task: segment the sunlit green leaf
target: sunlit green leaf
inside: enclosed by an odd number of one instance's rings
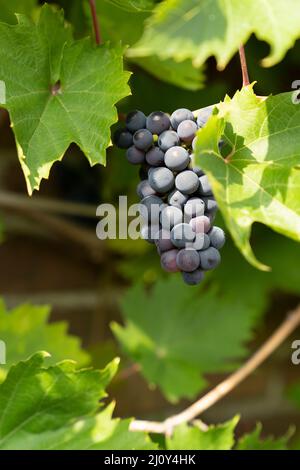
[[[210,178],[215,196],[218,202],[227,226],[236,244],[248,261],[260,269],[268,269],[256,260],[249,242],[252,224],[258,222],[265,224],[274,230],[295,240],[300,242],[300,172],[297,166],[300,161],[300,107],[292,103],[292,93],[285,93],[262,100],[253,93],[252,87],[244,87],[231,101],[228,97],[219,106],[219,114],[212,117],[204,128],[199,131],[196,152],[196,160]],[[222,135],[230,147],[230,154],[223,156],[218,147],[218,143]]]
[[[219,68],[223,69],[241,45],[247,41],[253,32],[259,39],[268,42],[272,48],[270,54],[263,62],[265,66],[270,66],[282,60],[287,50],[292,47],[296,39],[300,37],[300,13],[298,0],[235,0],[165,0],[158,4],[149,20],[143,36],[132,50],[131,54],[137,56],[144,56],[156,54],[163,58],[172,58],[179,60],[192,59],[195,65],[202,65],[212,54],[216,57]]]

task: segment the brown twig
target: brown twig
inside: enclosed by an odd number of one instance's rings
[[[96,44],[98,45],[102,44],[102,40],[100,31],[100,27],[97,15],[95,0],[89,0],[90,7],[93,24],[94,31]]]
[[[131,377],[140,372],[141,368],[139,364],[135,363],[134,363],[129,366],[130,367],[125,368],[122,370],[120,372],[116,377],[116,382],[119,382],[127,380]]]
[[[241,67],[243,83],[243,87],[247,86],[250,84],[248,72],[247,64],[244,46],[242,44],[239,49],[239,54]]]
[[[105,250],[103,250],[104,242],[98,240],[95,232],[70,221],[57,216],[48,214],[34,208],[32,208],[28,205],[13,204],[11,200],[5,200],[0,198],[0,205],[1,209],[10,213],[13,212],[18,213],[26,217],[26,218],[36,222],[38,226],[45,226],[57,237],[75,243],[80,246],[81,246],[86,250],[93,261],[99,262],[103,260],[106,254]]]
[[[0,190],[0,207],[2,206],[19,209],[21,208],[40,211],[79,217],[90,218],[96,218],[96,206],[89,204],[76,203],[40,196],[41,195],[29,197],[23,194],[4,190]]]
[[[170,434],[174,427],[182,423],[190,422],[225,396],[245,379],[267,359],[300,324],[300,304],[286,319],[267,341],[261,347],[243,366],[198,400],[183,411],[168,418],[161,422],[136,420],[131,422],[130,431],[140,431],[153,433]]]

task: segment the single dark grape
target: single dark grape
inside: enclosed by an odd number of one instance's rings
[[[170,170],[175,171],[181,171],[187,167],[190,161],[190,159],[188,151],[182,147],[178,146],[175,146],[170,148],[165,152],[164,159],[165,164]]]
[[[198,251],[205,249],[206,245],[206,237],[205,239],[206,234],[202,233],[195,233],[195,238],[193,242],[189,243],[186,244],[186,248],[190,248],[194,249]]]
[[[225,234],[223,230],[220,227],[214,226],[210,231],[208,234],[210,238],[210,242],[211,246],[219,250],[220,249],[222,248],[225,242]]]
[[[178,190],[184,194],[191,194],[195,192],[198,188],[199,186],[199,179],[195,173],[193,171],[189,170],[185,170],[177,175],[175,181],[175,185]]]
[[[126,120],[126,126],[128,130],[132,133],[134,133],[138,130],[145,128],[146,124],[146,117],[144,113],[138,110],[133,110],[127,115]]]
[[[161,256],[161,265],[164,270],[168,272],[178,272],[179,270],[177,266],[176,260],[178,252],[178,250],[177,249],[173,249],[171,250],[165,251]]]
[[[191,197],[186,203],[184,207],[184,209],[185,219],[189,221],[192,218],[204,215],[205,209],[205,204],[202,199],[195,197]]]
[[[207,233],[210,229],[211,225],[210,224],[210,220],[207,216],[203,215],[202,215],[191,219],[189,223],[195,233]]]
[[[196,285],[200,283],[204,278],[204,272],[200,269],[196,269],[195,271],[191,272],[182,272],[182,276],[185,283],[189,285]]]
[[[168,195],[168,203],[173,206],[180,207],[181,207],[185,204],[188,199],[188,196],[175,189]]]
[[[199,194],[203,196],[208,196],[212,195],[212,189],[208,178],[207,175],[204,175],[199,177]]]
[[[128,148],[126,154],[127,159],[130,163],[135,165],[137,164],[141,164],[145,162],[145,153],[134,146],[132,146]]]
[[[117,129],[114,134],[113,139],[114,144],[118,147],[122,149],[128,149],[133,143],[133,138],[131,133],[126,129],[122,128],[123,129]]]
[[[210,247],[205,250],[201,251],[199,251],[200,259],[200,264],[201,268],[205,271],[207,270],[211,270],[217,267],[221,261],[221,257],[219,251],[215,248],[210,246]]]
[[[165,152],[170,148],[176,146],[180,144],[180,140],[179,137],[176,132],[171,130],[167,130],[162,133],[159,137],[158,142],[159,147]]]
[[[164,152],[158,147],[153,147],[146,153],[146,157],[145,157],[148,164],[154,166],[162,166],[164,163]]]
[[[171,124],[169,116],[165,113],[160,111],[155,111],[157,112],[153,112],[147,117],[146,124],[147,129],[153,134],[155,134],[159,135],[163,132],[169,129]]]
[[[183,222],[183,214],[180,208],[179,208],[175,206],[168,206],[168,205],[161,211],[160,220],[161,224],[164,229],[169,231],[176,225]]]
[[[137,187],[137,195],[142,199],[148,196],[155,195],[156,195],[156,193],[150,185],[148,180],[145,179],[140,182]]]
[[[190,225],[185,223],[181,223],[175,226],[174,226],[172,230],[171,231],[171,240],[174,246],[178,247],[179,248],[184,248],[188,242],[193,242],[195,239],[196,234],[193,231]]]
[[[159,222],[160,214],[160,210],[163,203],[162,199],[157,196],[153,195],[150,195],[145,197],[141,200],[140,207],[140,212],[144,220],[147,220],[154,224],[158,224]]]
[[[200,258],[199,254],[195,249],[189,248],[187,249],[183,249],[178,252],[176,260],[177,265],[180,270],[186,272],[191,272],[195,270],[199,267],[200,263]]]
[[[159,253],[160,254],[164,253],[164,252],[175,248],[171,241],[170,236],[170,232],[167,230],[161,229],[155,242],[156,245]]]
[[[146,151],[152,146],[153,142],[153,136],[149,130],[145,129],[141,129],[137,131],[136,131],[133,136],[133,142],[134,144],[138,149]]]
[[[152,168],[148,173],[149,183],[153,189],[159,193],[165,193],[172,189],[174,185],[174,176],[172,172],[167,168],[163,167]]]
[[[180,123],[186,120],[194,120],[194,116],[192,112],[189,110],[184,108],[180,108],[173,112],[170,118],[171,124],[173,128],[173,129],[177,130],[178,127]]]
[[[186,120],[182,122],[181,122],[178,127],[177,129],[177,133],[180,139],[184,142],[188,143],[192,142],[195,137],[196,133],[198,129],[197,125],[194,121],[190,120]]]
[[[207,197],[202,197],[202,198],[204,202],[206,207],[206,211],[210,213],[213,212],[213,213],[217,211],[218,207],[217,203],[213,196],[209,196]]]
[[[197,118],[197,123],[199,127],[203,127],[206,123],[211,115],[214,108],[214,105],[213,105],[202,108],[199,112]]]
[[[200,251],[205,250],[207,250],[210,246],[210,239],[209,235],[205,233],[204,236],[204,242],[203,246]]]

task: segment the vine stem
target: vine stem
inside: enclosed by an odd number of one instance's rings
[[[102,44],[102,40],[100,31],[100,27],[97,15],[96,8],[95,0],[89,0],[90,7],[93,24],[94,31],[96,44],[98,45]]]
[[[20,193],[16,193],[4,190],[0,190],[0,207],[7,207],[13,209],[21,209],[33,211],[35,210],[39,211],[78,217],[91,218],[96,218],[96,206],[89,204],[71,202],[40,196],[35,196],[29,197]]]
[[[296,309],[288,315],[284,322],[279,327],[254,355],[239,369],[194,403],[181,412],[172,416],[161,422],[137,420],[132,421],[130,427],[130,431],[136,431],[165,434],[170,435],[174,427],[180,424],[190,422],[203,412],[208,409],[229,393],[263,363],[288,337],[300,324],[300,304]]]
[[[241,67],[243,83],[243,87],[247,86],[250,84],[248,70],[245,52],[244,46],[242,44],[239,49],[239,54]]]

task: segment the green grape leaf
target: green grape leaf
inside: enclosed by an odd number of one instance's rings
[[[105,2],[97,2],[97,12],[101,26],[101,32],[104,39],[119,43],[120,41],[125,45],[131,46],[140,38],[143,32],[143,25],[145,20],[149,17],[149,13],[142,12],[129,12],[113,6]],[[172,58],[163,60],[156,55],[138,58],[129,57],[130,62],[141,67],[154,77],[176,86],[193,91],[203,88],[204,84],[204,67],[199,69],[194,67],[191,60],[186,60],[182,62],[174,61]],[[86,13],[90,20],[92,29],[92,20],[90,14],[90,10],[86,4]],[[126,49],[125,56],[130,55],[130,49]]]
[[[248,263],[238,250],[234,246],[229,238],[221,251],[222,262],[214,272],[208,273],[202,285],[205,291],[207,283],[214,282],[222,292],[230,292],[234,295],[237,292],[243,292],[243,300],[245,304],[253,305],[257,307],[260,305],[261,311],[266,312],[270,299],[270,293],[276,290],[294,295],[300,295],[300,290],[298,266],[300,262],[300,244],[282,236],[277,234],[264,226],[257,226],[254,234],[255,246],[255,250],[259,256],[272,267],[272,270],[267,272],[258,270]],[[228,276],[228,266],[230,266],[230,276]]]
[[[245,43],[253,32],[258,39],[268,42],[271,48],[270,55],[262,61],[264,66],[271,66],[281,61],[287,50],[292,47],[296,39],[300,37],[300,13],[298,0],[245,0],[241,1],[237,0],[165,0],[156,6],[142,37],[131,51],[131,55],[138,56],[146,56],[156,54],[163,58],[172,58],[179,61],[191,58],[196,66],[202,65],[212,54],[216,57],[218,68],[223,69],[238,49],[240,45]]]
[[[105,164],[105,152],[110,143],[110,127],[117,119],[116,103],[122,98],[128,95],[130,90],[127,84],[129,73],[123,71],[122,48],[103,45],[98,47],[94,46],[89,38],[73,42],[70,27],[64,25],[63,11],[56,11],[46,4],[42,7],[40,16],[37,22],[33,23],[23,16],[18,16],[18,24],[14,26],[0,24],[0,79],[5,82],[7,99],[5,107],[8,109],[17,144],[19,157],[25,176],[29,193],[39,188],[41,178],[47,178],[51,167],[54,162],[61,159],[71,143],[77,143],[92,165],[98,163]]]
[[[60,361],[66,358],[71,359],[77,362],[79,366],[85,365],[90,362],[90,355],[80,348],[80,342],[79,338],[72,336],[67,333],[68,325],[66,322],[56,322],[48,323],[50,315],[50,308],[46,306],[35,306],[27,304],[19,306],[10,311],[6,310],[4,303],[0,300],[0,339],[6,344],[6,364],[0,366],[0,382],[4,379],[9,368],[13,364],[25,359],[38,350],[45,349],[51,354],[51,363]]]
[[[285,93],[262,100],[253,93],[252,87],[248,86],[237,92],[231,101],[228,97],[218,106],[219,114],[211,117],[205,127],[199,131],[195,153],[197,163],[207,173],[226,224],[237,246],[248,261],[258,268],[268,270],[266,266],[256,260],[249,241],[253,222],[259,222],[268,226],[274,230],[297,241],[300,241],[300,172],[298,167],[300,160],[300,107],[292,103],[292,93]],[[230,152],[225,159],[217,146],[222,135],[230,146]]]
[[[233,419],[223,424],[213,426],[209,426],[207,430],[201,430],[197,424],[190,426],[186,424],[182,424],[176,427],[172,435],[166,438],[166,446],[168,450],[231,450],[235,442],[234,435],[234,431],[239,420],[239,417],[234,417]]]
[[[145,434],[138,435],[128,431],[129,420],[122,421],[111,418],[114,405],[110,405],[102,411],[98,412],[100,400],[106,396],[105,389],[117,371],[118,359],[113,360],[104,370],[100,371],[90,369],[76,370],[73,362],[65,361],[46,368],[44,364],[47,353],[36,353],[31,358],[12,367],[9,372],[6,379],[0,386],[0,450],[12,449],[17,450],[54,450],[61,449],[65,450],[98,449],[152,449],[156,447]]]
[[[261,306],[245,304],[241,296],[224,293],[220,296],[216,289],[208,288],[204,292],[192,289],[185,285],[180,277],[174,276],[170,279],[157,282],[151,293],[146,293],[140,284],[135,285],[126,294],[121,305],[125,321],[125,328],[116,323],[112,324],[113,332],[130,358],[140,364],[142,373],[150,384],[159,386],[163,393],[169,400],[174,402],[183,397],[193,398],[207,384],[202,374],[226,371],[236,367],[238,360],[246,354],[247,350],[244,343],[251,338],[251,331],[261,313]]]
[[[37,0],[0,0],[0,21],[11,24],[15,24],[17,20],[16,13],[21,14],[26,14],[29,16],[31,15],[32,11],[37,4]]]
[[[152,10],[154,5],[154,1],[152,0],[106,0],[107,2],[124,10],[127,11],[131,12],[150,11]]]
[[[204,87],[204,82],[205,76],[203,67],[196,69],[190,60],[186,60],[181,62],[177,62],[171,59],[161,59],[157,56],[148,56],[150,57],[133,58],[132,61],[157,78],[171,84],[188,90],[195,91]]]
[[[261,438],[262,426],[259,422],[255,429],[251,433],[247,434],[240,438],[237,445],[236,450],[288,450],[288,443],[291,437],[294,432],[293,429],[289,430],[286,434],[287,435],[277,438],[270,436],[263,439]]]

